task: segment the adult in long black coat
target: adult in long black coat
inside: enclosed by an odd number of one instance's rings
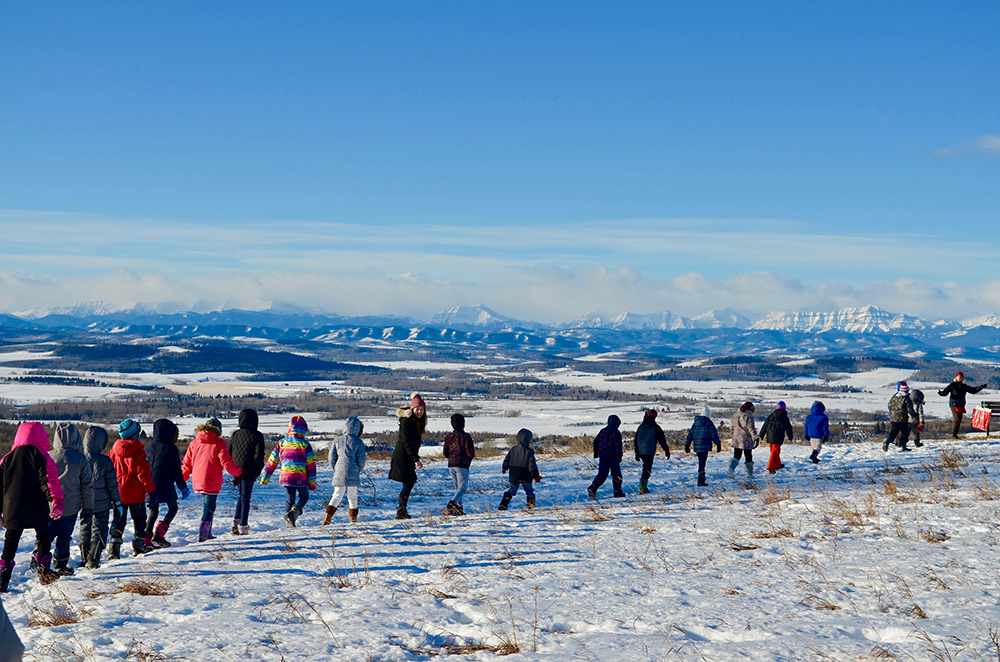
[[[235,535],[246,535],[249,531],[248,520],[253,486],[263,470],[265,463],[265,440],[259,429],[259,416],[254,409],[243,409],[239,415],[239,427],[227,444],[229,452],[236,464],[240,466],[242,474],[234,479],[239,491],[231,532]]]
[[[938,392],[939,396],[949,396],[949,405],[953,414],[953,422],[952,437],[957,438],[964,415],[966,412],[966,394],[976,394],[988,386],[987,382],[977,387],[970,386],[964,382],[964,372],[958,371],[953,381],[942,390]]]
[[[164,538],[178,510],[176,486],[185,498],[190,492],[182,474],[181,461],[177,444],[179,430],[173,422],[167,419],[159,419],[154,422],[153,439],[145,448],[156,490],[147,497],[149,512],[146,526],[144,544],[148,547],[169,547],[170,543]],[[157,524],[160,504],[166,504],[167,512],[163,519]]]
[[[410,519],[407,509],[409,496],[417,480],[416,468],[423,469],[419,456],[419,452],[427,422],[426,406],[422,397],[417,393],[413,393],[409,407],[400,407],[396,412],[399,419],[399,431],[397,441],[392,455],[389,479],[402,483],[399,498],[396,519]]]

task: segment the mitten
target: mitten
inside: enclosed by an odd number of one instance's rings
[[[502,468],[501,472],[502,474],[506,474],[507,470],[506,468]]]
[[[829,436],[827,435],[820,440],[824,443],[828,443],[829,441]]]
[[[690,453],[690,446],[685,446],[684,451],[685,449],[685,453]]]
[[[183,499],[187,499],[190,495],[190,488],[186,486],[182,488],[181,493],[181,498]]]
[[[260,484],[263,485],[267,485],[269,482],[270,478],[268,475],[264,475],[260,480]]]
[[[533,478],[535,483],[540,483],[542,479],[541,476],[537,476]]]
[[[114,519],[120,519],[124,513],[124,509],[122,503],[119,501],[115,501],[113,504]]]
[[[671,454],[668,448],[665,451],[665,455],[666,459],[670,459],[671,458]]]
[[[52,520],[59,520],[63,515],[63,505],[62,501],[57,501],[52,504],[50,516]]]
[[[90,511],[81,511],[80,516],[80,518],[81,522],[85,522],[89,520],[92,516],[92,512]]]
[[[147,507],[154,508],[158,506],[159,502],[157,493],[153,492],[147,494],[145,499]]]
[[[238,486],[238,485],[242,479],[242,474],[239,476],[234,476],[232,482],[234,486]]]
[[[919,423],[916,428],[919,432],[920,431],[922,430],[924,426],[923,423]]]

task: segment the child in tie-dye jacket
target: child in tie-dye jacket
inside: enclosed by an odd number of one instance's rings
[[[260,483],[267,486],[274,471],[280,467],[279,484],[286,489],[286,506],[287,512],[284,518],[288,527],[294,527],[309,498],[309,492],[317,488],[315,455],[310,444],[305,438],[308,428],[306,421],[301,416],[294,416],[291,421],[287,436],[279,441],[268,458]]]

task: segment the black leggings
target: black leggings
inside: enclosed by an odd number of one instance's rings
[[[399,495],[399,501],[400,505],[404,504],[408,499],[416,483],[403,483]]]
[[[6,531],[2,554],[0,554],[0,558],[9,563],[14,560],[20,540],[24,529],[14,529],[8,528]],[[42,557],[49,556],[51,549],[51,538],[48,524],[34,529],[36,537],[36,551]]]
[[[111,527],[111,536],[112,542],[122,542],[123,536],[129,514],[132,517],[134,529],[134,537],[141,540],[145,534],[146,524],[146,508],[143,502],[132,504],[122,504],[122,515],[115,519]]]
[[[153,533],[159,513],[159,504],[150,507],[145,529],[145,533],[149,535]],[[167,508],[167,512],[162,521],[167,527],[171,523],[178,511],[177,500],[166,502]]]
[[[752,449],[745,449],[735,448],[733,454],[734,459],[738,460],[744,457],[746,462],[753,462],[752,453]]]

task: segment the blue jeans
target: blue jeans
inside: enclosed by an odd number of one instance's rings
[[[203,494],[203,507],[202,522],[212,522],[214,519],[214,514],[216,507],[218,496],[218,494]]]
[[[240,525],[248,525],[251,497],[254,484],[254,480],[246,479],[242,479],[238,484],[238,497],[234,514],[234,521],[238,521]]]
[[[469,479],[469,469],[461,467],[449,467],[449,473],[455,486],[455,492],[451,500],[460,505],[464,496],[467,492]]]
[[[534,491],[532,483],[518,483],[510,482],[510,488],[505,492],[513,498],[517,494],[519,486],[523,485],[524,490],[526,495],[530,497],[534,495]]]
[[[307,486],[285,486],[286,492],[286,511],[291,510],[294,505],[296,505],[296,497],[298,498],[297,503],[300,509],[304,509],[305,506],[309,499],[309,490]]]
[[[77,515],[65,515],[57,520],[50,520],[49,525],[50,538],[55,544],[54,556],[58,558],[65,558],[69,556],[71,542],[73,531],[75,527]]]

